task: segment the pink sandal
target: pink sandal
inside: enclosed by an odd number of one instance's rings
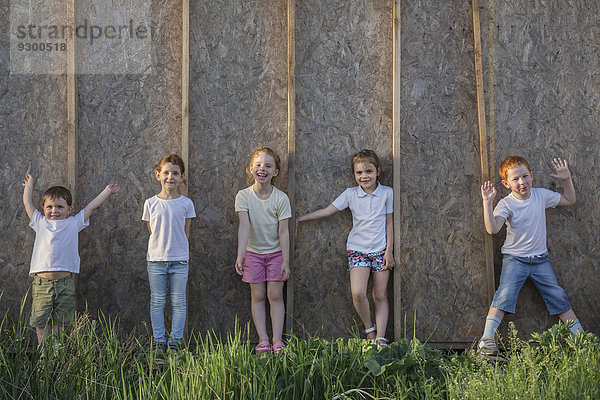
[[[256,354],[262,354],[267,353],[271,351],[271,347],[269,341],[262,341],[258,343],[254,350]]]
[[[277,342],[272,345],[272,351],[277,355],[279,355],[283,353],[284,349],[286,346],[284,342],[280,341]]]

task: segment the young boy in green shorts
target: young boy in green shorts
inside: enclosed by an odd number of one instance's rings
[[[75,216],[69,216],[72,210],[72,197],[69,190],[61,186],[54,186],[45,191],[42,197],[43,214],[38,211],[33,204],[34,178],[28,174],[23,181],[23,202],[32,227],[36,233],[29,274],[33,277],[32,292],[32,310],[29,324],[35,328],[39,345],[48,334],[48,328],[52,325],[54,333],[61,326],[73,320],[75,316],[75,290],[72,275],[79,273],[80,261],[78,250],[78,233],[89,224],[89,217],[110,195],[118,192],[121,187],[117,184],[110,184],[80,212]]]
[[[571,323],[570,328],[574,334],[583,329],[572,308],[564,289],[558,285],[556,277],[548,259],[546,244],[546,228],[545,209],[550,207],[574,205],[576,201],[576,194],[566,160],[556,158],[551,161],[556,172],[550,176],[559,180],[564,190],[562,194],[545,189],[532,187],[533,173],[528,162],[522,156],[510,156],[501,163],[499,170],[503,185],[512,191],[509,195],[499,201],[493,210],[493,200],[497,194],[492,182],[485,182],[481,188],[483,203],[485,229],[490,234],[496,234],[506,221],[507,229],[506,238],[502,249],[503,259],[500,284],[495,294],[487,316],[483,335],[478,344],[478,352],[491,356],[498,356],[498,349],[495,342],[495,332],[506,312],[514,314],[518,294],[527,278],[531,278],[542,297],[551,315],[558,315],[562,321]]]

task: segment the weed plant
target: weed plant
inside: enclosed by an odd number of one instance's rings
[[[600,399],[599,339],[591,333],[571,338],[565,325],[558,325],[526,342],[518,339],[514,327],[508,342],[507,364],[498,365],[479,359],[471,352],[459,354],[446,354],[414,339],[402,339],[379,351],[368,341],[355,337],[330,341],[318,337],[303,339],[293,336],[287,337],[288,346],[282,355],[265,354],[255,355],[249,339],[249,326],[235,328],[226,338],[219,338],[214,334],[191,334],[183,350],[164,354],[154,352],[150,342],[135,335],[123,336],[115,320],[100,315],[94,320],[87,313],[79,317],[73,326],[50,338],[40,349],[36,349],[35,336],[26,323],[26,314],[21,310],[20,319],[9,322],[6,315],[0,322],[0,399],[295,399],[544,399]]]

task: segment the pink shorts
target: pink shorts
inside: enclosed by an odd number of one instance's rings
[[[278,251],[274,253],[260,254],[248,251],[245,252],[245,264],[243,274],[242,281],[248,283],[261,283],[267,281],[284,281],[283,277],[281,274],[281,268],[283,260],[282,252]]]

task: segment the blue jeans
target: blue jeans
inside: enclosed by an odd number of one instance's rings
[[[147,266],[148,276],[151,294],[150,305],[150,314],[153,332],[153,336],[156,342],[163,343],[167,342],[164,317],[164,310],[166,302],[167,290],[167,280],[169,280],[170,288],[170,295],[172,310],[172,323],[169,341],[179,343],[183,336],[183,332],[186,316],[186,290],[189,268],[188,261],[148,261]]]
[[[509,313],[514,313],[518,295],[527,278],[531,278],[542,297],[551,315],[562,314],[572,308],[565,291],[558,283],[546,253],[540,256],[524,257],[519,257],[506,254],[503,254],[503,261],[499,287],[494,296],[491,307],[496,308]]]

